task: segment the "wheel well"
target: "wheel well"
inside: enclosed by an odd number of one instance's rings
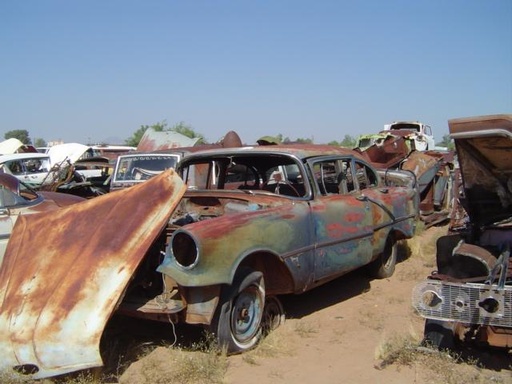
[[[257,252],[246,257],[240,264],[238,268],[245,267],[249,267],[263,273],[265,282],[265,287],[267,295],[274,295],[292,293],[294,285],[292,277],[288,269],[281,259],[276,255],[269,252]]]

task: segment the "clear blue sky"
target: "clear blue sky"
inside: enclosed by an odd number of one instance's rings
[[[447,120],[456,117],[512,112],[512,0],[370,0],[366,1],[244,0],[147,0],[76,0],[0,0],[0,138],[9,130],[27,129],[32,139],[61,140],[68,142],[100,142],[116,137],[122,142],[142,126],[164,121],[171,125],[182,121],[213,143],[230,130],[237,131],[245,143],[254,143],[260,136],[281,134],[291,139],[312,138],[317,143],[342,140],[344,136],[378,132],[384,124],[396,120],[419,120],[432,126],[438,142],[448,131]]]

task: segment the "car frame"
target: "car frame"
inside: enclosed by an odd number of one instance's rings
[[[419,315],[425,318],[424,343],[439,349],[451,349],[458,345],[485,346],[512,349],[512,261],[510,254],[512,243],[512,115],[503,114],[452,119],[448,121],[451,137],[454,141],[460,166],[457,193],[457,202],[447,234],[438,239],[436,255],[437,270],[413,288],[412,304]]]
[[[195,324],[214,334],[219,345],[229,353],[238,353],[253,348],[264,334],[279,325],[285,319],[279,296],[285,294],[300,294],[358,268],[365,267],[373,278],[388,278],[394,273],[397,254],[397,241],[413,236],[418,217],[418,193],[410,172],[376,170],[355,151],[326,145],[269,145],[204,151],[189,155],[180,162],[176,171],[169,169],[140,184],[90,200],[44,221],[49,229],[55,220],[67,224],[65,232],[39,231],[27,245],[26,234],[41,225],[42,218],[23,218],[14,230],[0,274],[0,292],[4,292],[0,317],[0,347],[5,353],[1,366],[27,369],[35,379],[102,365],[99,342],[106,323],[114,313],[168,322]],[[31,252],[33,262],[25,269],[17,268],[16,259]],[[100,214],[106,221],[86,226]],[[21,296],[16,293],[21,288],[26,294]],[[82,326],[78,332],[77,318]]]

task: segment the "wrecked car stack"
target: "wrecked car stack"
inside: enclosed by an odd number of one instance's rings
[[[86,201],[48,217],[41,215],[20,218],[13,232],[0,273],[0,368],[12,369],[42,378],[102,365],[99,344],[106,323],[114,313],[160,320],[201,325],[214,334],[220,346],[233,353],[248,350],[257,343],[264,332],[277,326],[284,315],[277,295],[302,293],[355,269],[365,267],[373,277],[384,278],[393,275],[397,254],[397,240],[413,237],[418,213],[418,195],[409,173],[396,171],[388,175],[389,185],[357,151],[318,145],[263,146],[211,150],[189,155],[179,165],[177,171],[167,170],[143,183]]]
[[[465,216],[461,216],[459,211],[452,218],[449,234],[439,239],[437,245],[437,270],[427,279],[416,286],[413,293],[413,305],[419,314],[425,318],[425,341],[439,348],[451,348],[456,341],[506,348],[512,348],[512,260],[509,255],[512,244],[512,115],[492,115],[449,120],[450,133],[455,143],[460,165],[462,187],[458,199]]]

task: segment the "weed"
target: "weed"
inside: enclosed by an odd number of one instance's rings
[[[316,327],[309,323],[308,322],[300,321],[295,326],[295,331],[300,337],[304,338],[308,338],[312,337],[312,334],[317,333],[318,333],[318,331]]]

